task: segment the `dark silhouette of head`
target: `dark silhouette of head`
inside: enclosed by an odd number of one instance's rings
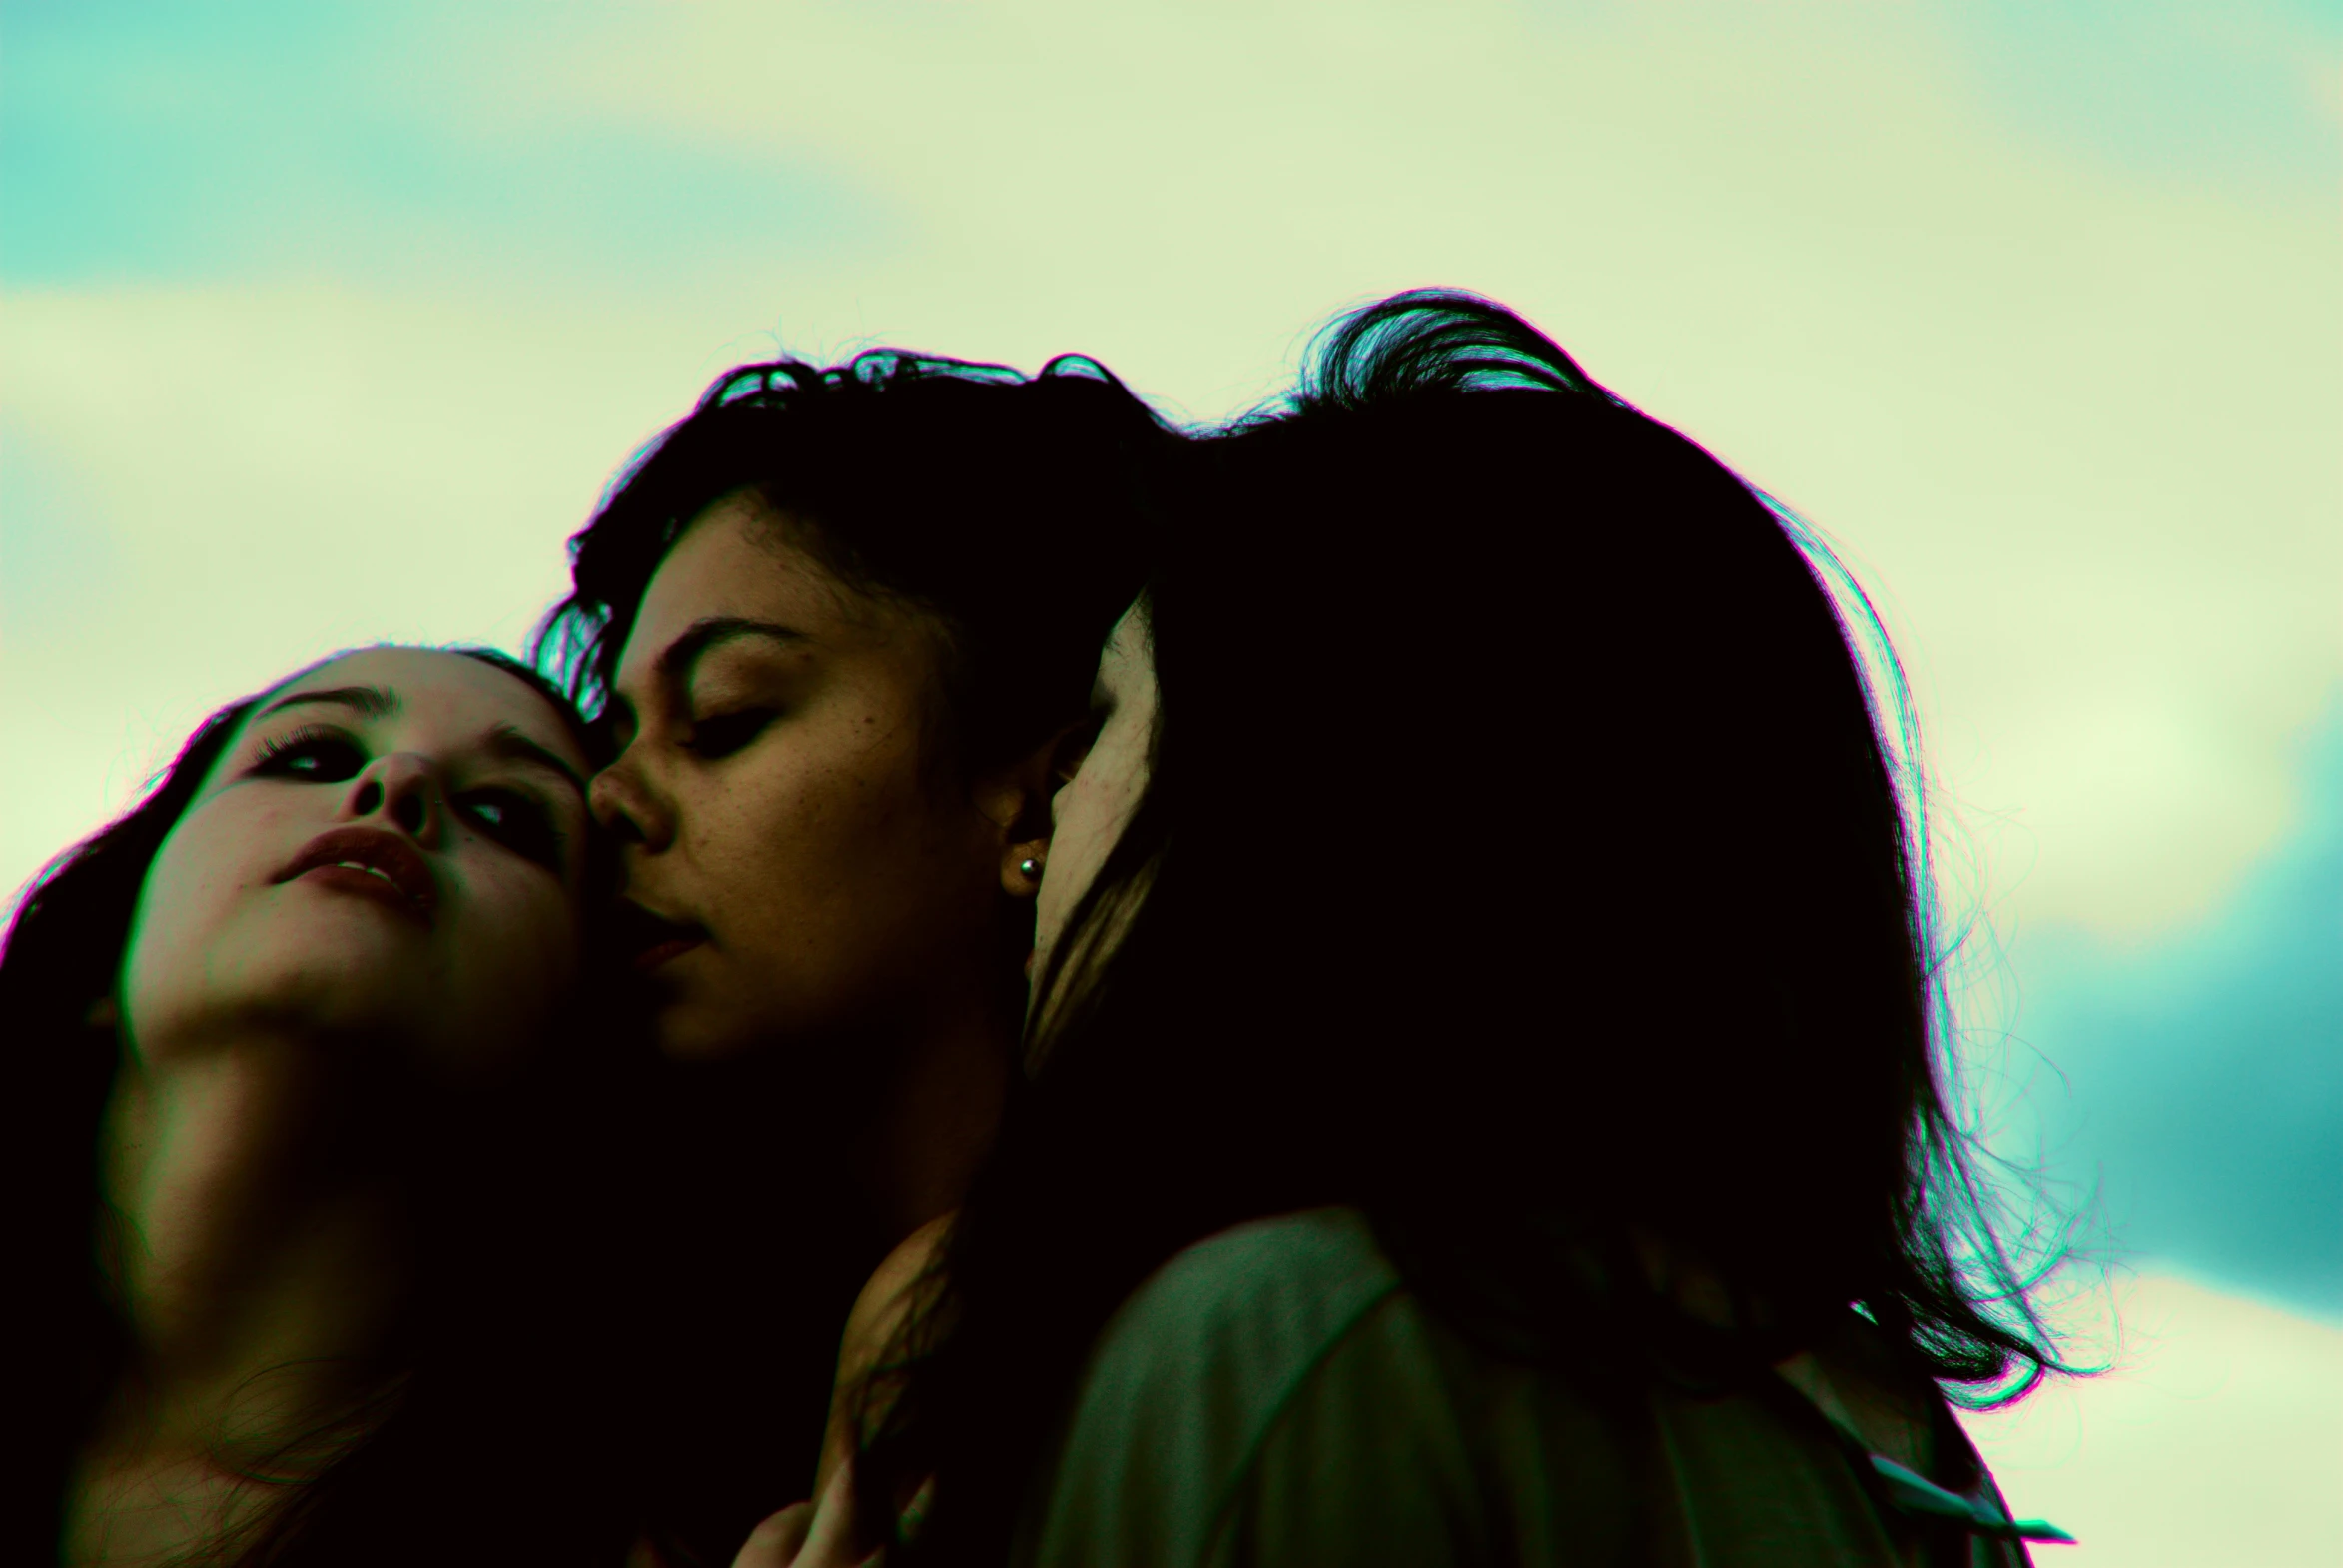
[[[1076,914],[1036,1003],[1035,1071],[944,1252],[941,1295],[900,1346],[914,1368],[867,1458],[873,1503],[933,1468],[939,1485],[923,1549],[972,1560],[1003,1541],[1048,1424],[1112,1307],[1179,1247],[1242,1220],[1328,1202],[1361,1205],[1424,1298],[1506,1355],[1558,1363],[1595,1385],[1663,1375],[1726,1383],[1795,1350],[1857,1302],[1935,1376],[1988,1391],[2055,1365],[1984,1210],[1948,1099],[1935,901],[1922,852],[1920,776],[1892,655],[1868,606],[1820,541],[1686,437],[1621,402],[1521,318],[1473,297],[1424,291],[1360,310],[1328,330],[1291,399],[1198,446],[1144,603],[1161,701],[1147,792]],[[1686,1313],[1646,1266],[1653,1243],[1715,1271],[1734,1302],[1729,1324]]]

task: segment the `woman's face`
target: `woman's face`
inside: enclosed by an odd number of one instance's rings
[[[586,758],[548,701],[513,677],[468,656],[382,647],[342,657],[297,677],[262,700],[161,848],[146,880],[126,958],[120,998],[132,1041],[151,1060],[254,1034],[361,1037],[394,1045],[429,1077],[453,1084],[492,1079],[540,1038],[549,1014],[577,974],[583,933]]]
[[[1037,927],[1032,974],[1046,974],[1051,951],[1064,933],[1069,916],[1089,888],[1135,812],[1146,785],[1159,700],[1144,604],[1134,606],[1118,623],[1102,654],[1094,701],[1101,723],[1096,740],[1074,775],[1053,801],[1054,834],[1037,901]]]
[[[1004,823],[930,764],[945,641],[929,616],[849,588],[798,543],[793,525],[744,493],[711,505],[681,536],[650,582],[612,684],[619,759],[593,782],[595,814],[619,836],[626,899],[647,917],[637,933],[636,965],[654,984],[658,1043],[670,1055],[703,1059],[740,1057],[786,1039],[902,1031],[961,1007],[998,962]]]

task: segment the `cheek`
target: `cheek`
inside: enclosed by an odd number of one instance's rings
[[[127,1021],[137,1033],[161,1040],[182,1014],[200,1008],[224,978],[221,948],[237,911],[237,898],[248,882],[263,880],[233,857],[219,853],[223,845],[248,843],[266,824],[236,822],[217,800],[193,811],[166,840],[144,880],[126,947],[120,983]]]
[[[936,797],[919,777],[913,758],[865,758],[872,765],[775,779],[746,801],[736,795],[732,813],[703,844],[700,862],[717,896],[711,901],[715,927],[737,968],[729,985],[770,1031],[809,1028],[955,979],[994,951],[990,936],[999,903],[997,858],[980,815]]]
[[[939,896],[959,834],[920,782],[917,754],[888,748],[849,755],[827,765],[783,765],[728,791],[710,792],[698,861],[736,915],[797,923],[810,910],[828,908],[827,920],[856,922],[910,899]]]
[[[1062,791],[1060,809],[1055,826],[1043,892],[1046,898],[1055,893],[1058,905],[1070,903],[1097,868],[1101,837],[1112,814],[1097,780],[1080,775]]]

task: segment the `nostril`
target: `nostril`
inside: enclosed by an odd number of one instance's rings
[[[420,836],[424,820],[424,802],[419,790],[404,795],[395,802],[391,813],[393,820],[410,835]]]
[[[382,807],[383,789],[380,781],[371,779],[363,783],[353,803],[354,814],[361,816],[369,815]]]

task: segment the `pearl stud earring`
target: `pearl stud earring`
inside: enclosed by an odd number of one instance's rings
[[[1039,881],[1044,868],[1043,861],[1036,857],[1027,857],[1020,861],[1018,868],[1021,875],[1030,880]]]

